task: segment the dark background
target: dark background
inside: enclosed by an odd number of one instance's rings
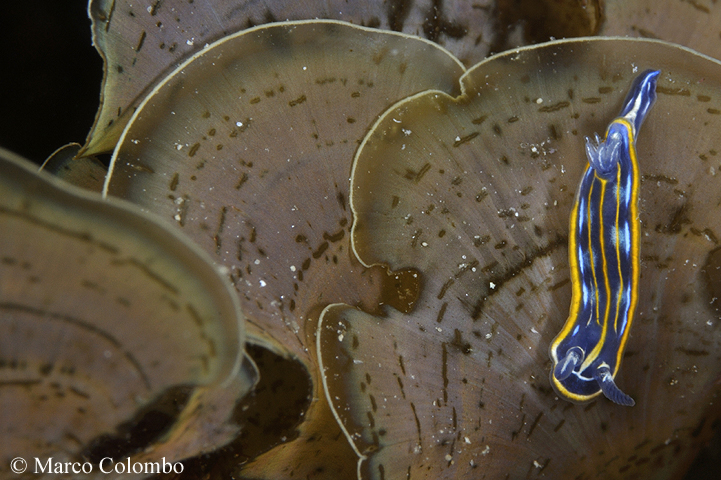
[[[16,152],[39,164],[56,149],[70,142],[83,143],[92,125],[99,103],[100,87],[103,73],[102,60],[92,44],[90,22],[87,13],[87,0],[35,0],[28,2],[4,0],[0,9],[0,111],[0,147]]]

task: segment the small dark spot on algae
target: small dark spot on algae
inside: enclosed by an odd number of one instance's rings
[[[719,244],[718,239],[714,233],[711,229],[707,228],[700,230],[694,227],[690,227],[690,232],[696,236],[705,237],[709,241],[715,244]]]
[[[488,264],[484,266],[481,268],[481,272],[486,273],[487,273],[495,269],[495,267],[499,265],[499,261],[493,260]],[[490,241],[490,237],[489,235],[489,239]]]
[[[443,299],[445,295],[448,290],[455,282],[455,278],[450,278],[443,284],[436,298],[440,300]]]
[[[431,167],[431,163],[425,163],[418,172],[408,169],[406,171],[404,178],[411,180],[415,183],[419,183],[425,174],[429,171]]]
[[[213,237],[215,245],[215,251],[218,256],[221,252],[222,234],[225,224],[226,215],[228,210],[228,206],[223,206],[220,211],[219,223],[215,233]]]
[[[315,259],[319,259],[328,248],[329,247],[329,243],[327,241],[323,241],[319,246],[312,254],[313,258]]]
[[[703,430],[704,425],[706,424],[707,419],[708,418],[704,417],[699,421],[699,423],[694,429],[691,433],[691,438],[696,438],[700,436]]]
[[[677,347],[675,350],[686,355],[694,357],[707,356],[710,354],[707,350],[703,350],[693,349],[682,347]]]
[[[518,429],[511,432],[511,441],[514,441],[518,436],[520,432],[523,428],[525,424],[526,413],[525,415],[525,413],[521,416],[520,421],[520,425]]]
[[[81,280],[81,286],[90,290],[96,291],[97,292],[101,294],[105,294],[107,290],[99,285],[98,283],[86,279],[82,279],[84,280]]]
[[[473,139],[479,135],[479,132],[473,132],[468,135],[461,137],[459,136],[457,140],[454,141],[453,146],[454,147],[458,147],[463,144]]]
[[[134,170],[146,173],[154,174],[155,172],[153,168],[147,165],[140,163],[137,162],[132,164],[130,163],[127,165]]]
[[[650,444],[650,440],[647,438],[641,442],[635,446],[634,445],[633,450],[637,451],[638,450],[649,444]]]
[[[323,239],[333,243],[337,242],[343,239],[345,235],[345,231],[344,229],[340,229],[339,231],[332,234],[330,234],[326,232],[323,233]]]
[[[654,39],[660,39],[661,37],[650,30],[646,29],[643,28],[636,25],[632,25],[631,29],[637,31],[641,37],[645,38]]]
[[[657,90],[656,88],[657,93],[668,95],[690,96],[690,91],[687,89],[679,87],[668,87],[657,85]]]
[[[715,314],[718,313],[718,299],[721,298],[721,247],[717,247],[709,252],[703,266],[702,271],[705,298],[708,306]]]
[[[463,339],[462,332],[458,329],[454,329],[454,338],[451,345],[465,355],[469,355],[472,351],[471,344]]]
[[[147,37],[147,33],[144,29],[141,33],[138,43],[135,48],[135,52],[139,53],[143,47],[145,41]]]
[[[377,412],[377,404],[375,398],[372,394],[369,394],[369,398],[373,412]]]
[[[567,284],[571,282],[569,278],[566,278],[548,287],[548,291],[554,291],[563,287]]]
[[[302,94],[304,95],[299,96],[297,99],[289,101],[289,106],[292,107],[296,106],[305,102],[307,99],[306,95]]]
[[[190,157],[194,157],[200,147],[200,143],[196,143],[189,148],[188,156]]]
[[[436,322],[438,323],[442,323],[448,304],[448,302],[443,302],[436,317]]]
[[[171,191],[175,191],[179,182],[179,173],[176,172],[173,176],[169,185],[169,187]]]
[[[367,411],[366,413],[369,421],[369,427],[370,429],[374,429],[375,427],[375,422],[373,414],[371,412]],[[372,395],[369,396],[372,397]]]
[[[442,349],[442,353],[441,372],[443,381],[443,385],[442,389],[443,393],[443,400],[444,404],[447,404],[448,398],[448,393],[447,389],[449,381],[448,376],[448,354],[447,345],[444,341],[441,345]]]
[[[538,111],[544,113],[556,112],[557,111],[570,106],[570,102],[566,101],[561,101],[552,105],[544,106],[539,108]]]
[[[683,225],[692,223],[687,214],[690,207],[687,203],[685,203],[675,209],[671,215],[671,217],[666,225],[657,224],[655,228],[655,232],[666,234],[679,234]]]
[[[549,126],[549,133],[550,137],[554,140],[558,140],[562,137],[561,136],[557,129],[555,125],[553,125],[553,124]]]
[[[235,189],[238,190],[248,181],[249,177],[249,175],[245,172],[243,172],[240,177],[235,186]]]

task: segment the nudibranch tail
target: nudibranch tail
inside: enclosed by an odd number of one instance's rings
[[[603,393],[608,399],[617,404],[625,406],[635,406],[635,401],[631,397],[620,390],[615,383],[612,375],[608,366],[604,364],[597,369],[594,374],[594,378],[598,383]]]
[[[610,123],[603,141],[596,134],[594,140],[586,138],[586,151],[589,164],[581,180],[570,216],[569,261],[572,289],[572,298],[568,320],[549,348],[554,365],[551,374],[551,384],[561,398],[578,403],[589,401],[602,393],[613,402],[630,407],[635,401],[619,389],[614,380],[620,366],[638,300],[638,286],[640,274],[640,224],[638,210],[640,176],[635,147],[637,134],[656,98],[656,85],[660,71],[648,70],[635,79],[626,98],[620,115]]]

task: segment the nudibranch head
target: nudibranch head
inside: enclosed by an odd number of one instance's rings
[[[623,107],[619,116],[624,118],[633,126],[633,139],[637,136],[641,126],[656,99],[656,86],[658,77],[660,74],[660,70],[649,70],[645,71],[634,80],[624,101]]]

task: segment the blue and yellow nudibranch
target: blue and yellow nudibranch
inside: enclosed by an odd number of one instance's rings
[[[619,116],[610,123],[603,141],[595,134],[595,141],[586,137],[586,151],[589,163],[581,180],[570,217],[569,252],[569,265],[573,290],[569,316],[562,330],[550,345],[550,354],[553,364],[551,383],[558,395],[568,401],[579,403],[588,401],[602,393],[610,400],[620,405],[633,406],[635,401],[616,386],[614,379],[619,369],[638,301],[640,233],[638,206],[640,179],[635,144],[640,127],[656,99],[656,84],[660,71],[647,70],[634,80]]]

